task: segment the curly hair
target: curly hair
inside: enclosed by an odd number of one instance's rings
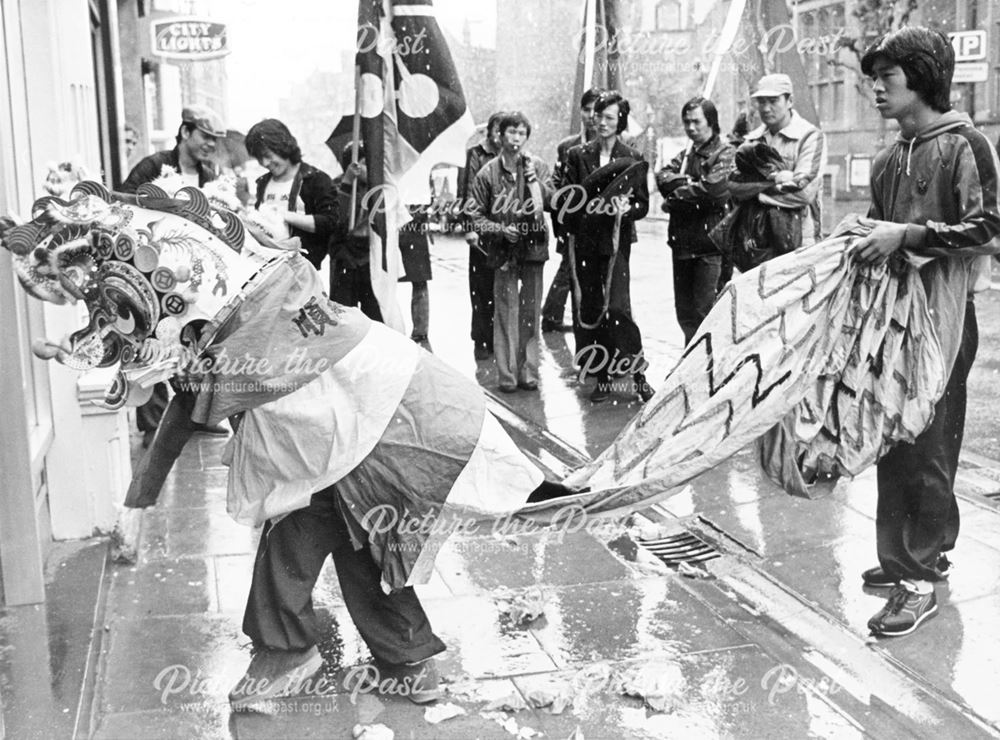
[[[951,110],[950,90],[955,64],[955,52],[948,38],[941,32],[922,27],[906,27],[879,37],[867,49],[861,60],[861,67],[864,74],[873,76],[875,61],[880,58],[898,66],[903,70],[907,84],[907,88],[916,92],[923,101],[934,110],[942,113]]]
[[[245,138],[245,145],[251,156],[258,159],[262,158],[268,151],[297,165],[302,159],[301,150],[295,138],[284,124],[276,119],[265,119],[251,127]]]

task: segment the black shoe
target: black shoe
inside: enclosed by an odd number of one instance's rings
[[[538,390],[538,383],[535,381],[519,381],[517,385],[521,390],[530,391],[534,391]]]
[[[594,389],[589,396],[592,403],[601,403],[607,400],[611,394],[610,383],[607,381],[598,381],[598,382]]]
[[[633,377],[636,387],[636,391],[639,397],[644,403],[649,401],[655,394],[654,390],[647,381],[643,373],[634,373]]]
[[[924,621],[936,615],[938,608],[934,590],[926,594],[920,594],[910,590],[903,584],[894,586],[884,607],[867,622],[872,635],[889,637],[910,634]]]
[[[514,393],[518,390],[518,386],[514,385],[509,385],[501,384],[499,387],[500,392],[509,394]]]
[[[871,588],[890,588],[898,584],[899,580],[889,577],[879,565],[863,572],[862,576],[864,586]],[[942,554],[937,561],[936,567],[941,577],[947,580],[953,567],[946,555]]]

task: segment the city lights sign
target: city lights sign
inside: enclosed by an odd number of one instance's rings
[[[226,24],[200,17],[188,16],[161,19],[150,22],[152,53],[162,58],[190,61],[198,61],[219,58],[230,53]]]

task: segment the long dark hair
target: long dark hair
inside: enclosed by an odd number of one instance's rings
[[[947,37],[941,32],[922,27],[906,27],[882,36],[869,46],[861,60],[861,67],[864,74],[872,77],[875,62],[879,57],[903,69],[908,88],[916,92],[923,101],[934,110],[942,113],[951,110],[950,91],[955,65],[955,52]]]

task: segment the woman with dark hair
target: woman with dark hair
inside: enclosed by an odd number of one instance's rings
[[[643,373],[645,366],[638,329],[632,320],[629,283],[630,279],[629,261],[631,246],[637,239],[634,222],[647,215],[649,196],[645,177],[641,177],[629,191],[627,200],[617,218],[581,219],[574,225],[566,225],[573,238],[575,280],[579,285],[580,301],[574,325],[577,364],[583,368],[581,376],[590,372],[596,375],[597,383],[589,398],[595,403],[606,401],[612,392],[612,360],[618,368],[628,367],[632,374],[634,392],[645,402],[654,394]],[[640,152],[621,141],[621,134],[628,128],[629,102],[618,91],[605,91],[598,96],[594,106],[596,118],[596,138],[568,150],[562,185],[586,186],[588,182],[601,179],[599,171],[608,173],[607,166],[624,168],[644,161]],[[630,346],[627,358],[615,358],[618,347]],[[613,227],[619,221],[620,228],[616,236]]]
[[[287,226],[289,237],[298,236],[310,262],[318,269],[328,251],[328,244],[337,222],[337,198],[335,185],[327,174],[303,161],[297,141],[286,126],[278,119],[265,119],[252,127],[247,134],[245,142],[247,150],[268,172],[257,180],[255,207],[260,211],[271,210],[274,220]]]

